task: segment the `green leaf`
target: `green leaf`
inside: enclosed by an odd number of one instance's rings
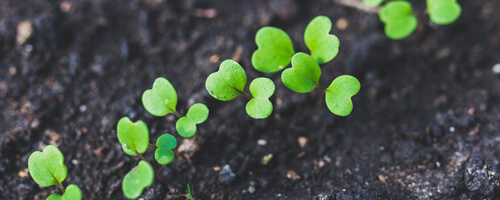
[[[385,0],[363,0],[363,2],[369,6],[374,7],[378,6]]]
[[[190,109],[188,111],[186,115],[189,118],[194,122],[198,124],[203,123],[208,118],[209,112],[207,106],[201,103],[197,103],[193,105],[192,105]]]
[[[275,90],[275,86],[272,80],[266,78],[260,77],[262,78],[257,78],[252,81],[249,88],[251,93],[253,97],[246,105],[246,111],[249,116],[256,119],[261,119],[269,117],[272,112],[273,108],[272,103],[268,99],[274,94]]]
[[[49,187],[47,186],[57,185],[63,181],[67,176],[67,168],[64,164],[64,157],[60,150],[56,147],[52,145],[47,145],[42,152],[38,151],[33,152],[30,156],[28,160],[28,166],[30,174],[36,183],[43,187]]]
[[[147,150],[149,142],[149,133],[147,125],[143,121],[138,121],[134,123],[127,117],[123,117],[118,121],[117,129],[118,139],[122,146],[123,151],[127,154],[131,156],[137,156],[137,152],[139,153],[143,153]]]
[[[430,18],[433,22],[439,25],[445,25],[450,24],[457,20],[461,14],[461,7],[457,2],[456,0],[427,0],[427,6]]]
[[[317,16],[309,23],[305,30],[304,35],[304,40],[307,46],[311,52],[311,56],[315,59],[318,64],[326,63],[330,61],[336,57],[339,51],[340,40],[334,35],[328,33],[332,30],[332,22],[328,17],[324,16]]]
[[[220,66],[219,71],[213,73],[209,75],[206,81],[205,85],[207,90],[210,95],[217,99],[221,101],[229,101],[239,96],[243,90],[246,84],[247,78],[245,72],[241,66],[236,62],[232,60],[224,60]]]
[[[187,184],[188,196],[189,194],[190,200],[193,200],[193,196],[191,192],[191,190],[189,184]]]
[[[155,80],[152,88],[145,91],[142,96],[142,101],[145,108],[150,114],[154,116],[161,117],[171,113],[175,112],[177,103],[177,94],[175,89],[169,81],[164,78],[160,77]]]
[[[355,77],[347,75],[343,75],[336,78],[330,85],[327,89],[325,94],[326,102],[327,106],[332,113],[339,116],[345,116],[349,115],[352,110],[353,106],[351,99],[351,97],[358,93],[360,89],[360,83]]]
[[[305,53],[299,52],[292,57],[292,66],[294,67],[284,70],[281,76],[282,81],[285,86],[294,91],[298,93],[307,93],[311,91],[316,87],[317,87],[319,83],[319,79],[321,75],[321,70],[319,66],[313,58]]]
[[[62,196],[58,194],[52,194],[45,199],[47,200],[61,200],[62,198]]]
[[[390,1],[382,7],[379,13],[379,17],[382,22],[386,24],[384,29],[387,36],[392,39],[396,40],[403,39],[407,37],[414,32],[417,26],[417,19],[413,13],[411,4],[406,1]]]
[[[150,186],[153,182],[154,178],[154,172],[152,166],[148,162],[141,160],[136,168],[127,173],[124,178],[122,184],[122,189],[125,196],[130,199],[135,199],[139,197],[142,193],[143,189]]]
[[[200,103],[196,103],[189,109],[185,117],[182,117],[178,120],[176,124],[176,128],[180,136],[185,137],[185,138],[194,136],[197,130],[196,124],[199,124],[204,122],[208,117],[209,111],[205,104]]]
[[[177,144],[175,137],[169,134],[162,134],[158,139],[156,143],[157,147],[156,151],[155,152],[155,158],[158,163],[162,165],[165,165],[169,163],[174,159],[175,155],[175,153],[171,150],[175,148],[176,148]]]
[[[60,200],[80,200],[82,199],[82,195],[81,191],[79,187],[73,184],[70,184],[66,189],[65,193],[62,195],[62,199]]]
[[[287,33],[282,30],[278,28],[272,27],[263,27],[256,33],[255,40],[258,48],[252,55],[251,61],[254,68],[258,71],[266,73],[273,73],[281,70],[288,66],[294,53],[295,53],[292,42],[290,38]]]

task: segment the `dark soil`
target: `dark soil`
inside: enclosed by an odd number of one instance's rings
[[[116,122],[123,116],[145,121],[149,125],[151,141],[166,132],[174,134],[183,148],[192,143],[196,148],[179,149],[175,161],[166,166],[154,165],[166,177],[169,189],[161,185],[158,179],[141,195],[145,199],[185,199],[186,185],[190,183],[195,199],[500,199],[500,75],[492,73],[492,67],[500,61],[500,0],[460,0],[463,10],[460,20],[448,26],[433,26],[425,14],[425,1],[412,1],[419,19],[418,30],[407,39],[395,41],[386,38],[377,15],[365,13],[328,0],[277,0],[221,1],[170,0],[154,5],[158,0],[80,1],[18,0],[0,0],[0,199],[44,199],[53,192],[61,193],[56,187],[40,188],[27,173],[27,161],[30,153],[49,144],[57,145],[65,156],[69,174],[64,184],[77,184],[82,190],[84,199],[124,199],[121,189],[121,181],[125,174],[137,165],[138,160],[123,153],[116,135]],[[354,98],[354,110],[349,117],[338,117],[330,113],[319,93],[295,94],[282,85],[278,74],[260,74],[251,67],[250,56],[255,49],[254,36],[259,27],[270,25],[280,27],[289,33],[298,51],[307,51],[301,37],[308,21],[318,15],[327,15],[335,22],[340,19],[348,21],[347,29],[341,31],[336,25],[333,31],[341,41],[341,51],[335,60],[322,66],[323,74],[321,82],[324,86],[340,74],[352,74],[360,80],[363,89]],[[265,76],[272,78],[278,87],[272,100],[276,108],[271,117],[263,120],[255,120],[246,115],[244,97],[226,103],[215,100],[205,91],[204,81],[209,74],[217,70],[221,61],[234,57],[244,66],[250,79]],[[166,77],[177,89],[179,100],[178,110],[185,113],[189,105],[200,101],[210,108],[210,118],[198,127],[199,131],[195,137],[185,140],[177,135],[173,116],[158,119],[145,112],[140,99],[142,92],[150,87],[156,77]],[[31,22],[34,31],[24,45],[16,42],[18,24],[26,20]],[[261,163],[262,157],[271,153],[274,157],[266,166]],[[298,137],[305,137],[308,143],[301,149]],[[152,160],[154,152],[149,150],[145,156]],[[265,140],[267,145],[259,145],[258,140]]]

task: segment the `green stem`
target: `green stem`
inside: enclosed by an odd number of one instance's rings
[[[172,109],[172,113],[178,117],[179,118],[183,117],[182,116],[181,114],[174,109]]]
[[[236,88],[232,88],[235,90],[243,96],[248,99],[252,99],[253,97],[249,94]]]
[[[148,147],[156,149],[159,148],[154,144],[148,144]]]
[[[61,183],[57,180],[54,175],[52,175],[54,179],[55,181],[56,179],[57,184],[57,185],[64,195],[65,192],[65,189],[63,185],[61,184],[63,183]]]

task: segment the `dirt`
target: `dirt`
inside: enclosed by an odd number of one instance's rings
[[[186,185],[190,183],[195,199],[500,199],[500,75],[492,72],[493,66],[500,62],[500,2],[492,0],[459,1],[464,11],[459,20],[449,26],[434,26],[425,14],[425,1],[411,1],[419,20],[418,29],[408,38],[397,42],[384,37],[383,26],[377,16],[327,0],[260,0],[246,1],[142,0],[94,1],[2,0],[0,4],[0,195],[0,199],[44,199],[51,193],[61,193],[56,187],[40,188],[31,178],[26,168],[29,154],[49,144],[57,145],[64,155],[69,174],[64,184],[77,184],[82,190],[84,199],[124,199],[121,189],[121,181],[125,174],[137,165],[138,160],[123,153],[116,135],[116,122],[123,116],[145,121],[149,128],[152,142],[165,132],[174,134],[183,148],[171,164],[164,166],[154,164],[167,179],[168,187],[161,185],[158,179],[142,195],[142,199],[185,199]],[[333,61],[322,66],[321,84],[325,86],[340,74],[352,74],[360,80],[363,89],[353,98],[354,110],[349,117],[338,117],[330,114],[320,93],[295,94],[282,85],[278,74],[260,74],[250,66],[251,53],[255,50],[254,35],[260,27],[268,25],[277,26],[289,33],[298,51],[307,51],[301,37],[308,22],[317,15],[327,15],[335,23],[333,32],[341,41],[340,53]],[[276,93],[271,99],[276,108],[269,119],[255,120],[246,115],[244,97],[226,103],[215,100],[205,91],[204,81],[209,74],[217,70],[219,63],[228,58],[238,59],[251,79],[262,76],[272,78],[277,86]],[[185,113],[189,105],[200,101],[210,108],[210,115],[193,139],[183,140],[175,131],[175,117],[156,118],[147,113],[141,103],[141,93],[150,87],[156,77],[166,77],[177,88],[180,112]],[[265,166],[260,160],[270,153],[273,157]],[[150,150],[144,155],[153,162],[154,152]]]

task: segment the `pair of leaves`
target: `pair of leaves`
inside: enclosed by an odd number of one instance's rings
[[[154,171],[152,167],[148,162],[142,160],[138,162],[138,166],[126,174],[122,182],[122,189],[125,196],[130,199],[136,199],[141,195],[144,188],[149,187],[153,183],[154,177]]]
[[[417,26],[417,19],[413,13],[412,7],[410,3],[406,1],[401,0],[397,1],[391,1],[385,4],[381,9],[379,13],[379,17],[381,21],[385,24],[384,30],[386,35],[390,38],[396,40],[404,39],[414,32]]]
[[[155,80],[152,88],[145,91],[142,96],[142,101],[145,108],[149,113],[153,115],[158,117],[162,117],[170,113],[177,113],[176,108],[178,99],[177,98],[177,94],[175,89],[169,81],[164,78],[160,77]],[[178,120],[176,124],[176,128],[179,133],[182,137],[191,137],[195,134],[197,130],[196,125],[204,122],[208,117],[209,111],[207,107],[203,104],[197,103],[190,108],[186,116],[182,117]]]
[[[221,63],[218,71],[209,75],[205,83],[206,89],[211,96],[221,101],[229,101],[241,95],[247,95],[243,92],[247,82],[246,74],[241,66],[236,61],[230,60],[226,60]],[[267,118],[272,112],[273,107],[269,99],[274,93],[275,89],[274,83],[269,78],[257,78],[252,81],[250,85],[251,98],[246,107],[246,111],[249,116],[256,119]]]
[[[47,197],[46,200],[80,200],[82,199],[82,195],[81,191],[79,187],[73,184],[70,184],[66,189],[63,195],[55,194],[53,194]]]
[[[58,185],[64,181],[67,176],[67,168],[64,163],[64,157],[60,150],[56,147],[52,145],[49,145],[44,148],[42,152],[38,151],[33,152],[30,156],[28,160],[28,166],[31,176],[37,184],[43,187],[46,187],[54,185]],[[50,195],[47,199],[52,200],[60,200],[58,199],[66,200],[79,200],[82,198],[81,191],[76,185],[71,184],[67,187],[65,192],[62,196],[57,194]]]
[[[266,73],[273,73],[282,70],[290,64],[291,60],[295,53],[291,39],[283,30],[273,27],[262,27],[257,33],[255,39],[258,48],[252,55],[252,64],[256,70]],[[329,34],[332,28],[332,22],[327,16],[318,16],[311,21],[307,26],[304,33],[304,41],[311,53],[311,55],[318,64],[326,63],[335,58],[338,53],[339,44],[340,44],[339,40],[335,35]]]
[[[172,150],[172,149],[176,148],[177,144],[175,137],[169,134],[162,134],[157,140],[156,144],[157,148],[155,152],[155,158],[158,163],[162,165],[165,165],[173,161],[175,154]]]
[[[298,93],[308,93],[318,86],[319,79],[321,75],[321,71],[319,66],[312,57],[304,53],[298,53],[292,57],[292,67],[283,71],[281,79],[285,86]],[[344,75],[336,78],[325,91],[326,104],[330,111],[335,114],[341,116],[348,116],[352,110],[353,106],[351,99],[351,97],[358,93],[360,89],[360,82],[355,78],[348,75]]]
[[[456,0],[427,0],[427,7],[429,14],[431,20],[435,23],[439,25],[446,25],[452,23],[457,20],[461,13],[461,7],[457,2]]]

